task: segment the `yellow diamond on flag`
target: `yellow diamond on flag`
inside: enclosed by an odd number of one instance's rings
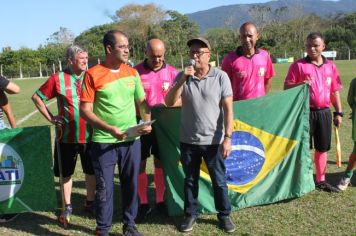
[[[232,138],[232,150],[230,156],[225,161],[228,188],[233,191],[241,193],[245,193],[254,186],[266,177],[270,171],[286,157],[287,157],[296,145],[297,145],[298,141],[272,134],[247,124],[237,119],[234,122]],[[205,179],[210,181],[210,179],[205,162],[202,162],[200,176]]]

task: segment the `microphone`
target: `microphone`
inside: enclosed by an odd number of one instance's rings
[[[125,63],[131,67],[134,67],[134,63],[130,60],[129,60]]]
[[[188,66],[193,66],[194,67],[196,63],[194,59],[190,59],[187,65]]]
[[[186,67],[192,67],[190,66],[194,67],[196,63],[194,59],[189,59],[188,63],[187,63]],[[189,75],[187,79],[186,80],[187,85],[189,82],[190,84],[191,78],[195,75]]]

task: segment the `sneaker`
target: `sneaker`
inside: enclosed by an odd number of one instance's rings
[[[95,215],[95,202],[93,201],[88,201],[86,200],[84,204],[84,208],[86,212],[87,212],[91,215]]]
[[[218,216],[219,224],[220,228],[221,228],[227,233],[231,233],[235,231],[236,229],[236,228],[230,217],[231,216]]]
[[[180,229],[178,229],[182,232],[189,232],[193,230],[193,227],[196,222],[197,217],[195,216],[185,216],[183,221],[181,225],[180,224]]]
[[[151,206],[148,204],[141,204],[138,209],[137,219],[135,219],[139,221],[144,219],[151,214],[152,210]]]
[[[158,204],[157,202],[155,209],[156,207],[157,211],[164,215],[167,215],[167,210],[166,206],[164,202],[159,202]]]
[[[107,232],[105,233],[101,231],[101,230],[97,228],[95,234],[97,236],[109,236],[109,234]]]
[[[68,225],[70,222],[70,217],[72,213],[72,207],[71,205],[67,205],[64,210],[59,217],[59,220],[60,224],[64,225]]]
[[[10,222],[16,218],[19,214],[3,214],[1,215],[0,216],[0,223],[5,223]]]
[[[135,226],[131,226],[125,225],[123,227],[123,236],[142,236],[142,235],[137,229]]]
[[[345,191],[350,184],[351,180],[351,179],[346,177],[342,177],[340,180],[340,181],[337,186],[338,189],[342,191]]]
[[[325,181],[323,181],[319,183],[316,183],[316,188],[323,191],[329,192],[333,192],[336,193],[341,191],[337,188],[331,185]]]

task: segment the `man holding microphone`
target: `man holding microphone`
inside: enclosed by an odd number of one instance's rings
[[[225,168],[224,159],[227,158],[231,150],[231,139],[233,118],[232,97],[232,88],[227,74],[219,69],[209,66],[210,54],[210,44],[205,38],[199,37],[191,39],[187,43],[189,50],[189,57],[195,61],[184,68],[184,71],[177,76],[173,86],[166,96],[165,101],[167,106],[171,106],[181,101],[182,106],[181,115],[180,143],[181,157],[181,161],[185,175],[184,186],[184,191],[185,199],[184,208],[185,218],[181,225],[179,230],[183,232],[188,232],[192,230],[198,216],[198,186],[200,166],[203,157],[209,171],[214,191],[215,206],[218,213],[219,226],[226,232],[231,233],[235,231],[235,226],[230,218],[231,206],[228,196],[228,191],[225,173]]]

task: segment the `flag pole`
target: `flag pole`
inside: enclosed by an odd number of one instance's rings
[[[61,219],[62,213],[64,213],[65,209],[64,189],[63,176],[61,159],[60,140],[62,137],[63,133],[63,129],[61,125],[60,124],[55,126],[57,127],[55,128],[56,132],[55,142],[56,142],[57,159],[59,171],[59,180],[61,196],[61,213],[59,217],[59,221],[62,223],[63,223],[64,228],[67,228],[68,224],[68,220],[63,217],[63,219]]]
[[[334,125],[335,135],[336,151],[336,165],[339,169],[341,166],[341,147],[339,135],[338,130],[339,129],[335,126]]]

